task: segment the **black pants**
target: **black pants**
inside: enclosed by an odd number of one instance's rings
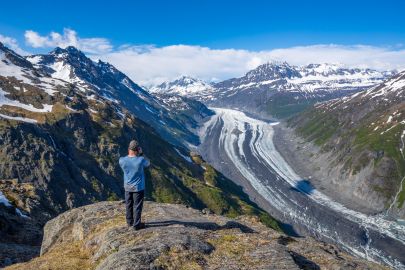
[[[126,218],[128,226],[132,226],[136,227],[140,225],[141,221],[141,217],[143,205],[144,195],[144,191],[135,192],[131,192],[125,191],[126,211]]]

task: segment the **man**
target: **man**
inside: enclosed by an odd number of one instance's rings
[[[137,141],[133,140],[129,143],[128,151],[128,155],[119,159],[119,163],[124,173],[124,183],[126,207],[126,218],[128,226],[135,230],[139,230],[145,228],[145,224],[141,222],[141,217],[144,197],[145,181],[144,168],[150,166],[150,161],[143,157],[143,152]]]

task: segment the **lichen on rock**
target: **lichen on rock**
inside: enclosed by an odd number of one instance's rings
[[[315,241],[311,238],[292,238],[267,227],[251,216],[241,216],[236,220],[213,214],[207,214],[183,205],[146,202],[143,218],[147,225],[146,229],[135,231],[127,227],[125,220],[125,210],[123,202],[102,202],[70,210],[49,221],[44,228],[44,237],[41,250],[41,256],[26,263],[12,265],[9,269],[154,269],[385,269],[380,266],[351,256],[333,246]]]

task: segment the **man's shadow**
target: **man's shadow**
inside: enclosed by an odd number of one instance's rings
[[[298,181],[295,187],[292,187],[291,189],[297,192],[298,192],[302,193],[306,195],[310,195],[315,191],[315,187],[313,186],[309,180],[305,179]]]
[[[244,233],[253,233],[257,232],[255,231],[249,227],[238,222],[233,221],[229,221],[224,225],[218,225],[217,223],[211,222],[197,222],[185,221],[171,220],[168,220],[164,221],[147,222],[146,225],[147,228],[152,227],[163,227],[173,225],[181,225],[185,227],[193,227],[204,230],[209,230],[214,231],[228,229],[239,229]]]

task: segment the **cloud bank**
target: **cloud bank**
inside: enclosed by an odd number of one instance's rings
[[[15,39],[11,37],[5,36],[0,34],[0,42],[4,44],[6,46],[13,50],[19,54],[23,55],[27,55],[29,53],[22,49],[21,49],[16,39]]]
[[[108,39],[102,38],[82,38],[78,37],[77,32],[71,29],[65,28],[62,34],[55,32],[51,32],[49,35],[43,36],[36,32],[31,30],[27,30],[24,35],[25,37],[26,43],[34,48],[40,48],[59,47],[63,48],[69,46],[74,46],[83,51],[88,53],[97,54],[107,53],[113,49],[113,47]]]
[[[337,63],[352,67],[372,68],[382,70],[405,69],[405,50],[395,50],[391,48],[358,45],[352,46],[326,44],[322,45],[305,46],[259,51],[228,49],[217,50],[206,47],[182,45],[159,47],[148,46],[144,47],[129,47],[116,50],[98,57],[115,65],[129,75],[136,81],[146,85],[160,82],[164,80],[176,78],[181,75],[189,75],[209,81],[241,76],[248,71],[264,63],[274,61],[285,61],[293,65],[304,65],[312,63]]]
[[[149,45],[136,46],[132,45],[114,46],[108,39],[95,37],[85,38],[79,37],[76,31],[66,28],[62,33],[52,32],[46,35],[41,35],[35,31],[29,30],[25,32],[25,38],[26,44],[34,48],[46,48],[74,46],[86,53],[93,59],[99,59],[109,62],[125,73],[139,84],[148,86],[154,84],[160,83],[165,80],[171,80],[182,75],[187,75],[203,79],[207,81],[216,81],[241,76],[248,71],[266,62],[277,61],[285,61],[293,65],[305,65],[311,63],[339,63],[351,67],[371,68],[380,70],[405,69],[405,50],[404,46],[394,47],[384,47],[360,45],[347,45],[325,44],[255,51],[236,49],[214,49],[201,46],[175,45],[160,47]],[[15,40],[0,35],[0,39],[12,48],[20,48]]]

